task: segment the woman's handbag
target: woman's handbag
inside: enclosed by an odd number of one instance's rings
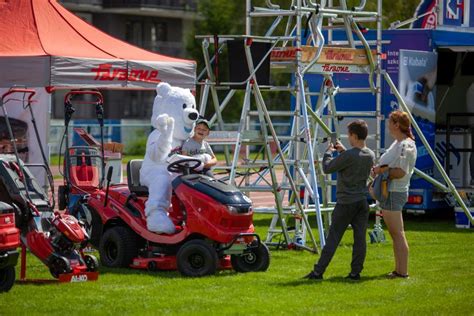
[[[384,202],[387,200],[388,196],[389,174],[388,168],[386,171],[377,175],[374,179],[369,185],[369,192],[372,198],[380,202]]]

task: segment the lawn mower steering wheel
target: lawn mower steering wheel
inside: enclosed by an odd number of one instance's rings
[[[178,173],[188,174],[195,170],[196,168],[200,166],[201,162],[201,160],[194,158],[191,158],[187,159],[183,159],[173,162],[166,167],[169,172]]]

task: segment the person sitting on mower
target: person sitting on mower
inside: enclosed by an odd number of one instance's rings
[[[211,177],[214,177],[211,168],[217,164],[217,159],[214,154],[209,144],[205,139],[209,135],[211,127],[209,122],[205,118],[200,118],[195,122],[194,132],[193,136],[187,139],[184,143],[182,147],[182,154],[194,157],[201,160],[203,164],[203,168],[201,173],[205,174]]]

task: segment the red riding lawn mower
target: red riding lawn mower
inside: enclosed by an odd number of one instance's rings
[[[41,142],[31,106],[34,90],[13,88],[1,96],[1,104],[10,138],[14,150],[13,154],[0,154],[0,200],[7,203],[14,209],[16,227],[20,229],[21,237],[22,251],[20,281],[26,281],[26,247],[47,266],[53,276],[61,282],[74,282],[98,279],[98,261],[94,256],[84,255],[82,250],[86,246],[88,237],[86,232],[77,219],[70,215],[65,215],[54,211],[54,191],[50,200],[47,194],[35,179],[29,168],[36,167],[44,168],[48,177],[50,188],[54,190],[53,180]],[[5,99],[12,94],[23,94],[23,98],[17,101],[23,102],[24,109],[29,108],[37,142],[39,143],[44,164],[25,164],[19,157],[15,136],[12,130],[7,113],[5,104],[13,98]]]
[[[15,217],[14,210],[12,206],[0,201],[0,293],[9,291],[13,285],[15,280],[15,266],[17,262],[19,254],[17,249],[20,245],[20,235],[19,231],[15,226]]]
[[[176,226],[176,233],[169,235],[150,232],[147,228],[144,212],[148,191],[146,187],[140,185],[139,172],[143,160],[131,160],[127,166],[128,184],[110,184],[112,169],[108,168],[105,189],[95,176],[104,165],[103,149],[101,155],[102,163],[94,164],[91,158],[95,158],[97,151],[78,149],[66,146],[66,175],[65,183],[70,186],[69,195],[62,200],[74,198],[76,201],[69,212],[85,222],[91,237],[90,241],[99,251],[102,265],[109,267],[127,267],[152,270],[178,270],[182,275],[195,277],[214,274],[217,269],[233,269],[239,272],[266,271],[270,263],[270,254],[266,246],[254,231],[251,201],[235,187],[218,180],[192,172],[201,162],[196,159],[183,159],[168,165],[169,172],[182,173],[172,183],[173,189],[169,216]],[[82,197],[78,198],[73,195],[83,192]],[[101,143],[103,148],[103,132],[101,132]],[[99,123],[102,114],[98,112]]]

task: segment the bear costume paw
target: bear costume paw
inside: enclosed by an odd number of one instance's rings
[[[172,135],[174,128],[174,118],[173,118],[166,114],[160,114],[156,119],[156,125],[155,125],[158,130],[163,136],[168,137]]]

